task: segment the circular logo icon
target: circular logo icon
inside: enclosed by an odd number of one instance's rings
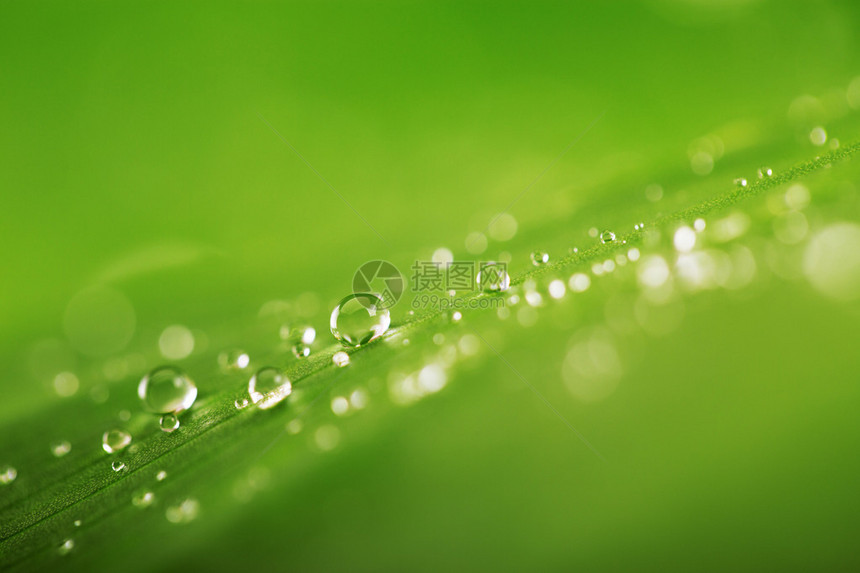
[[[391,308],[401,297],[404,287],[404,280],[402,274],[392,263],[382,260],[374,260],[363,264],[354,275],[352,285],[354,294],[363,293],[377,293],[382,299],[381,309]]]

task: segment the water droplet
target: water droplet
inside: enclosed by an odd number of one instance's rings
[[[51,444],[51,451],[54,456],[59,458],[64,456],[70,452],[71,448],[70,442],[64,440]]]
[[[545,252],[541,251],[536,251],[531,253],[530,257],[533,265],[536,266],[540,266],[545,264],[549,262],[549,254]]]
[[[500,292],[507,291],[510,286],[510,278],[506,270],[506,265],[492,262],[481,263],[480,268],[476,276],[476,281],[479,288],[486,292]]]
[[[600,239],[601,243],[605,244],[614,242],[616,240],[616,236],[613,231],[605,230],[600,235]]]
[[[151,371],[142,378],[138,387],[138,394],[146,409],[154,413],[164,414],[181,412],[191,407],[197,396],[197,387],[185,373],[176,367],[168,366],[162,366]]]
[[[149,506],[154,502],[155,498],[153,492],[149,491],[144,491],[136,494],[132,497],[132,502],[134,506],[141,508],[145,508]]]
[[[123,462],[118,460],[114,460],[111,465],[112,469],[116,472],[120,472],[126,469],[126,464]]]
[[[110,454],[120,451],[127,447],[132,442],[132,436],[127,432],[122,430],[114,429],[104,433],[102,445],[105,451]]]
[[[770,178],[773,174],[771,167],[763,166],[758,169],[757,174],[759,179]]]
[[[162,470],[160,470],[156,475],[156,480],[160,482],[166,479],[167,475],[168,475],[166,471]]]
[[[218,360],[219,366],[224,370],[241,370],[247,367],[250,363],[250,357],[245,351],[236,349],[222,351],[219,355]]]
[[[58,548],[58,553],[61,555],[68,555],[74,548],[74,540],[69,538],[63,541]]]
[[[0,484],[4,485],[12,483],[16,479],[18,474],[16,469],[11,466],[7,465],[0,468]]]
[[[249,381],[248,388],[248,392],[252,402],[262,409],[268,409],[279,403],[291,393],[292,387],[290,380],[279,369],[272,367],[263,367],[254,374]]]
[[[383,299],[373,293],[356,293],[343,298],[331,313],[330,322],[331,331],[335,338],[345,346],[358,347],[366,344],[379,337],[387,331],[390,325],[390,315],[387,309],[381,308],[383,304]]]
[[[239,398],[234,401],[234,404],[235,408],[240,410],[243,409],[249,405],[249,403],[248,399],[244,398]]]
[[[748,183],[746,179],[744,178],[738,178],[734,179],[734,185],[737,187],[741,188],[745,188],[746,187]]]
[[[168,507],[165,513],[166,517],[169,522],[178,524],[193,521],[197,516],[199,512],[199,505],[198,501],[192,498],[189,498],[180,503],[179,505]]]
[[[180,427],[180,423],[179,419],[176,415],[172,414],[165,414],[160,418],[159,422],[159,426],[163,432],[171,433]]]
[[[75,520],[73,524],[76,527],[80,527],[82,523],[82,521],[80,520]]]
[[[346,352],[340,351],[332,355],[332,360],[335,365],[339,367],[343,367],[347,366],[350,362],[350,357]]]
[[[291,327],[285,325],[281,329],[280,334],[283,339],[293,343],[300,343],[306,345],[310,345],[315,341],[316,335],[316,331],[312,326],[306,325],[302,325]]]
[[[809,139],[814,145],[819,146],[823,145],[827,140],[827,133],[823,127],[818,126],[812,129],[809,135]]]

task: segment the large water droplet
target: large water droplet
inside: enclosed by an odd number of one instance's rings
[[[0,484],[4,485],[12,483],[16,479],[18,474],[16,469],[11,466],[8,465],[0,467]]]
[[[197,387],[185,373],[176,367],[168,366],[163,366],[153,370],[143,377],[138,385],[138,394],[144,405],[150,412],[162,414],[181,412],[191,407],[197,396]]]
[[[114,429],[104,433],[102,446],[105,451],[110,454],[120,451],[127,447],[132,442],[132,436],[127,432],[122,430]]]
[[[330,322],[330,329],[335,338],[345,346],[358,347],[366,344],[379,337],[387,331],[390,325],[390,315],[388,310],[383,307],[383,299],[373,293],[357,293],[349,295],[341,300],[331,313]]]
[[[180,422],[177,416],[173,414],[165,414],[160,418],[159,422],[159,426],[161,430],[165,432],[170,433],[174,431],[180,427]]]
[[[248,392],[252,402],[262,409],[268,409],[279,403],[291,393],[292,387],[290,380],[279,369],[272,367],[264,367],[257,371],[251,378],[248,385]]]
[[[549,254],[543,251],[533,251],[530,256],[533,266],[540,266],[545,264],[549,262]]]
[[[615,233],[609,230],[604,230],[600,235],[600,239],[601,243],[605,244],[614,242],[616,239]]]

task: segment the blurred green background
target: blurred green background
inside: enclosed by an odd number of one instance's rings
[[[749,178],[763,161],[781,168],[820,153],[807,136],[815,124],[847,143],[856,139],[857,117],[845,88],[860,71],[860,6],[852,2],[657,0],[634,2],[35,2],[0,3],[0,238],[3,260],[0,288],[0,421],[25,433],[31,416],[62,405],[51,384],[56,371],[97,372],[106,358],[133,350],[154,361],[162,328],[177,323],[210,335],[212,343],[262,347],[278,335],[255,325],[261,305],[273,299],[313,302],[303,315],[327,342],[327,312],[350,288],[353,271],[367,260],[384,258],[404,269],[442,245],[468,259],[464,238],[506,207],[597,117],[595,125],[510,210],[520,229],[508,243],[492,242],[486,254],[512,253],[512,271],[526,270],[528,252],[542,246],[559,258],[569,246],[589,244],[588,228],[623,228],[729,189],[739,173]],[[661,338],[632,333],[616,343],[626,365],[616,393],[595,405],[575,401],[560,380],[565,346],[578,326],[601,322],[611,289],[529,329],[480,317],[506,356],[606,456],[603,464],[490,352],[437,398],[349,422],[358,438],[324,457],[287,467],[270,453],[271,488],[249,503],[204,504],[199,521],[184,529],[166,523],[119,541],[106,533],[99,547],[80,547],[79,568],[108,564],[132,570],[229,569],[270,566],[286,570],[671,570],[849,569],[858,567],[857,426],[857,305],[831,301],[775,274],[736,296],[705,294],[687,304],[684,323]],[[123,294],[133,307],[133,333],[117,352],[88,357],[67,345],[63,316],[76,293],[102,283]],[[831,200],[818,219],[858,218],[856,194],[843,197],[858,168],[819,177]],[[705,178],[690,171],[691,142],[716,132],[725,146],[724,157]],[[383,241],[266,125],[271,124],[382,235]],[[662,203],[649,203],[643,189],[657,181],[666,189]],[[386,380],[386,361],[368,364],[366,377]],[[104,381],[80,373],[82,394]]]

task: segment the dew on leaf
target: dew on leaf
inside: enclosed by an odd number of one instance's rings
[[[292,390],[292,384],[285,374],[278,369],[270,366],[259,369],[250,379],[248,385],[248,393],[252,402],[262,409],[268,409],[274,406],[291,394]]]
[[[615,233],[609,230],[604,230],[600,235],[600,239],[601,243],[606,244],[614,242],[616,239]]]
[[[390,313],[384,306],[383,299],[375,294],[371,293],[355,293],[347,296],[341,300],[331,313],[330,322],[331,333],[342,345],[352,347],[360,347],[383,335],[388,329],[390,325]]]
[[[179,413],[191,407],[197,396],[197,388],[193,381],[181,370],[172,366],[161,366],[151,371],[142,378],[138,386],[138,395],[146,409],[151,412],[160,414]]]
[[[180,423],[179,419],[176,415],[172,414],[166,414],[160,417],[159,423],[159,427],[163,432],[170,433],[174,431],[180,427]]]
[[[105,451],[110,454],[115,453],[124,449],[132,442],[132,436],[124,430],[114,429],[108,431],[103,434],[102,442],[102,446]]]

